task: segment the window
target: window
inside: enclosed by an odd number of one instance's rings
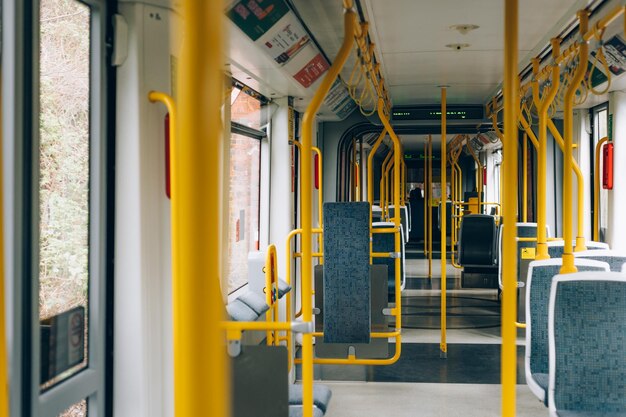
[[[87,323],[89,276],[89,247],[90,111],[90,8],[74,0],[41,0],[40,50],[39,213],[39,318],[41,322],[41,385],[46,388],[70,376],[87,366]]]
[[[264,134],[260,129],[264,123],[265,101],[261,96],[237,82],[231,94],[231,114],[232,126],[230,158],[229,227],[229,239],[228,292],[231,293],[245,285],[248,281],[248,253],[259,250],[260,185],[261,163],[261,138]]]

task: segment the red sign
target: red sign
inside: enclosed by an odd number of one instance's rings
[[[294,75],[294,77],[303,87],[308,88],[330,67],[322,55],[318,53],[313,59],[306,64],[299,72]]]

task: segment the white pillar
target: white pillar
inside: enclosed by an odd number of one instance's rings
[[[614,91],[609,94],[609,138],[613,140],[614,146],[614,170],[613,175],[614,179],[621,179],[626,177],[626,165],[622,162],[626,160],[626,144],[623,140],[626,136],[626,93],[619,91]],[[626,183],[623,181],[614,181],[613,190],[608,192],[608,218],[607,241],[612,249],[624,251],[626,248],[626,217],[623,212],[626,202]],[[611,133],[611,120],[612,118],[613,129]]]

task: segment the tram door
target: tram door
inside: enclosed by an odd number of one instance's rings
[[[30,417],[104,417],[107,404],[107,310],[110,306],[106,283],[111,281],[112,222],[108,202],[112,184],[109,180],[110,123],[107,119],[107,100],[109,65],[106,30],[108,18],[105,0],[3,0],[3,20],[3,174],[5,181],[4,211],[7,289],[10,300],[8,322],[11,387],[11,415]]]

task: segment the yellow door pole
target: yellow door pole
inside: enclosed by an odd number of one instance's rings
[[[311,153],[313,124],[317,113],[324,99],[352,51],[356,26],[356,16],[351,7],[345,10],[344,17],[344,39],[340,50],[332,65],[329,69],[304,114],[302,127],[301,178],[300,184],[301,196],[301,226],[302,230],[301,249],[302,257],[301,261],[302,287],[302,313],[303,321],[308,323],[312,322],[312,252],[311,177]],[[313,338],[311,333],[304,333],[302,343],[302,373],[303,395],[303,417],[313,417]]]
[[[431,204],[432,196],[432,157],[433,159],[432,150],[432,137],[433,136],[429,135],[428,140],[428,199],[427,203],[428,217],[428,277],[432,279],[432,251],[433,247],[432,242],[432,208]]]
[[[183,16],[185,35],[179,68],[178,89],[180,93],[180,133],[172,166],[172,247],[174,338],[175,413],[177,417],[189,417],[203,415],[226,417],[230,415],[230,385],[229,364],[226,353],[225,334],[220,324],[225,316],[220,287],[221,265],[221,253],[220,242],[221,218],[219,211],[213,209],[222,199],[221,182],[222,126],[221,113],[224,79],[222,62],[223,58],[223,15],[224,5],[222,1],[185,0],[183,4]],[[212,401],[206,401],[206,392],[212,392]]]
[[[584,181],[582,173],[578,164],[571,154],[572,165],[573,171],[577,178],[577,206],[578,210],[577,217],[577,230],[576,245],[574,249],[575,252],[583,251],[587,250],[584,236],[584,215],[585,211],[584,206]],[[548,118],[548,127],[558,145],[564,154],[565,156],[564,140],[551,118]]]
[[[527,222],[528,206],[527,202],[528,198],[528,174],[527,170],[528,166],[528,137],[526,133],[524,133],[523,142],[522,140],[523,148],[523,167],[522,171],[523,175],[523,186],[522,199],[523,197],[522,206],[522,220],[525,224]]]
[[[517,264],[516,219],[518,184],[517,180],[518,164],[518,139],[517,118],[519,106],[519,81],[517,73],[518,57],[518,0],[505,0],[504,77],[503,87],[504,101],[504,129],[505,133],[504,150],[504,163],[507,168],[503,173],[504,186],[502,190],[503,198],[501,202],[503,210],[503,275],[502,334],[501,369],[502,395],[502,417],[515,417],[516,407],[516,379],[517,357],[516,337],[517,287]]]
[[[0,417],[9,417],[9,392],[8,369],[8,363],[6,333],[5,296],[5,277],[4,273],[5,269],[4,254],[4,226],[3,205],[4,199],[3,184],[3,160],[2,145],[3,141],[2,130],[3,126],[2,119],[2,106],[0,102]],[[2,91],[0,87],[0,98]]]
[[[447,164],[446,151],[447,107],[447,88],[444,86],[441,87],[441,173],[440,177],[441,197],[440,225],[441,229],[441,323],[440,357],[447,358],[446,323],[447,316],[446,289],[447,255],[447,235],[446,231],[447,227],[447,178],[446,174]]]
[[[561,274],[576,272],[578,268],[574,265],[573,244],[572,246],[573,236],[572,230],[573,222],[573,212],[571,203],[573,190],[572,171],[573,116],[573,109],[575,94],[587,71],[588,59],[588,46],[587,42],[581,42],[578,46],[579,50],[578,55],[578,66],[570,83],[565,93],[564,104],[564,151],[563,174],[563,233],[564,243],[563,262],[560,272]],[[587,31],[589,11],[582,10],[577,13],[579,21],[579,31],[583,36]]]
[[[595,157],[594,178],[595,182],[594,189],[594,204],[593,227],[593,241],[599,241],[599,211],[600,209],[599,204],[600,182],[600,155],[601,149],[603,144],[608,141],[608,137],[604,137],[596,144],[595,151]]]
[[[547,221],[546,206],[547,197],[546,193],[547,179],[547,128],[548,110],[558,92],[560,76],[559,74],[560,68],[556,63],[551,68],[551,85],[546,93],[540,98],[539,83],[537,79],[532,81],[532,86],[533,100],[539,113],[539,122],[538,131],[539,133],[538,144],[539,142],[537,171],[538,175],[537,184],[537,250],[536,259],[540,260],[549,258],[547,246],[547,240],[546,225]],[[554,38],[551,40],[552,46],[552,55],[555,60],[560,54],[560,38]],[[535,58],[533,61],[533,73],[537,76],[539,69],[539,59]]]
[[[428,147],[427,143],[424,143],[424,162],[423,185],[424,211],[424,225],[423,229],[424,245],[424,255],[428,255],[427,232],[428,216],[428,212],[427,208],[428,206],[427,202],[428,196],[427,190],[428,176]]]

